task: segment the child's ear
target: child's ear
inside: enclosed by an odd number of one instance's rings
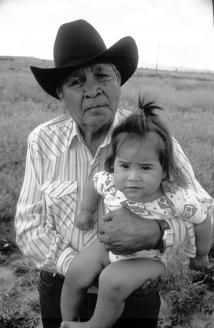
[[[165,180],[167,175],[166,176],[166,172],[162,172],[162,179],[160,180]]]
[[[111,172],[114,173],[114,164],[112,163],[110,167]]]

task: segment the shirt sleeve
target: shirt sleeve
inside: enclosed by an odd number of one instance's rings
[[[198,200],[197,198],[197,194],[192,190],[179,188],[176,193],[175,196],[175,201],[174,205],[175,211],[175,215],[182,219],[186,220],[194,224],[199,224],[203,222],[206,219],[207,215],[207,207],[203,202]]]
[[[93,177],[94,187],[95,189],[101,196],[105,196],[106,191],[110,191],[109,190],[114,184],[114,179],[113,174],[109,173],[105,171],[100,171],[96,173],[95,173]]]
[[[33,261],[37,268],[59,273],[65,275],[68,266],[76,253],[64,239],[62,235],[57,230],[51,216],[47,219],[46,214],[44,201],[41,190],[42,172],[43,160],[38,151],[34,149],[32,141],[29,135],[24,181],[17,206],[17,211],[15,217],[16,240],[17,244],[21,251]]]
[[[208,203],[209,203],[214,200],[211,197],[200,184],[196,178],[192,167],[189,160],[184,153],[179,144],[175,138],[173,138],[174,152],[175,160],[177,164],[181,169],[183,173],[186,177],[188,182],[188,187],[193,190],[197,195],[197,196],[200,201],[204,201]]]
[[[213,216],[213,200],[210,196],[202,187],[197,180],[195,176],[191,165],[188,159],[182,150],[180,146],[177,141],[173,138],[174,149],[174,153],[176,162],[179,166],[184,174],[187,178],[189,184],[189,188],[194,191],[197,195],[197,201],[204,204],[207,208],[210,216]],[[175,233],[175,242],[172,248],[172,252],[181,252],[188,248],[187,245],[192,244],[193,246],[193,241],[195,241],[194,228],[192,223],[185,220],[181,220],[175,217],[165,219],[168,223]],[[212,212],[212,214],[209,213]]]

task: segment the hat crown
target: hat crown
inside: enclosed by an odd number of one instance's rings
[[[55,67],[50,68],[30,67],[37,81],[40,85],[47,93],[56,98],[59,99],[59,97],[56,90],[61,84],[66,74],[70,74],[73,70],[90,65],[98,63],[108,63],[115,65],[121,76],[121,86],[127,81],[137,68],[138,58],[138,53],[137,46],[134,39],[129,36],[122,38],[108,49],[100,35],[91,24],[84,20],[78,20],[61,25],[57,33],[54,45],[53,54]]]
[[[107,49],[105,44],[99,33],[95,30],[93,26],[87,22],[83,20],[78,20],[72,22],[61,25],[57,33],[54,45],[53,51],[55,67],[70,65],[73,63],[86,60],[87,58],[91,58],[96,56]]]

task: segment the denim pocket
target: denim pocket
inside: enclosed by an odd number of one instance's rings
[[[57,291],[61,290],[63,284],[64,278],[63,276],[59,276],[58,274],[54,274],[50,272],[42,270],[40,273],[39,281],[38,285],[38,289],[40,294],[56,294],[57,292]]]

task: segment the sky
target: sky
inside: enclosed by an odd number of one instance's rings
[[[108,48],[124,36],[130,35],[135,39],[139,52],[139,67],[182,69],[214,70],[214,30],[212,4],[212,0],[0,0],[0,56],[27,56],[45,59],[53,59],[53,45],[58,28],[63,23],[78,19],[85,19],[98,30]]]

